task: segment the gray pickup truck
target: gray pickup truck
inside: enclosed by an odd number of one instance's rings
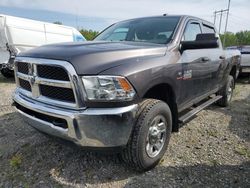
[[[137,170],[147,170],[157,165],[167,149],[171,133],[179,130],[179,125],[186,122],[195,114],[207,106],[215,102],[222,106],[227,106],[231,100],[235,81],[239,68],[238,62],[239,56],[230,56],[223,50],[219,36],[216,32],[214,25],[204,20],[190,16],[165,16],[149,17],[127,20],[112,25],[99,34],[94,41],[78,43],[64,43],[44,46],[19,54],[15,61],[15,74],[17,87],[13,95],[14,103],[17,109],[28,124],[45,133],[69,140],[81,146],[95,148],[112,148],[117,150],[124,161]]]

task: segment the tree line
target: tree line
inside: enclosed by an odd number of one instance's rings
[[[98,34],[100,32],[96,31],[83,29],[81,29],[80,32],[86,39],[86,40],[90,40],[90,41],[94,39]]]
[[[98,34],[99,32],[98,31],[94,31],[90,29],[91,30],[84,29],[79,30],[79,32],[84,36],[86,40],[90,40],[90,41],[94,39]],[[63,25],[64,24],[60,21],[56,21],[52,23],[59,25]]]
[[[235,33],[230,32],[226,32],[225,34],[220,35],[222,42],[225,36],[226,38],[226,39],[224,47],[233,46],[250,45],[250,31],[245,30],[247,31],[242,31]]]

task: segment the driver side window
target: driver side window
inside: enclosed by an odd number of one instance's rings
[[[185,30],[182,41],[195,41],[196,39],[197,34],[201,34],[202,33],[201,30],[200,24],[196,22],[189,22],[186,27]]]

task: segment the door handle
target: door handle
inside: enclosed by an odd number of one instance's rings
[[[202,59],[202,62],[206,62],[210,60],[208,57],[202,57],[201,61]]]
[[[218,58],[223,59],[225,59],[225,57],[226,56],[222,55]]]

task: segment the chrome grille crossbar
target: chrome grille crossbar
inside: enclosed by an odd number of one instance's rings
[[[58,87],[65,88],[71,88],[71,83],[69,81],[65,81],[55,80],[43,78],[36,76],[35,81],[34,79],[34,84],[41,84],[45,85]],[[34,77],[30,75],[22,74],[24,73],[17,72],[17,77],[27,81],[31,81]]]

